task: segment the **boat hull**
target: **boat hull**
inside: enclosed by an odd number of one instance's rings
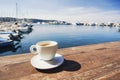
[[[11,40],[6,40],[4,41],[0,41],[0,47],[9,46],[13,44],[13,41]]]

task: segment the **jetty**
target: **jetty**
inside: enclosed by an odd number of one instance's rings
[[[56,68],[48,70],[43,70],[35,69],[30,63],[31,58],[35,55],[30,53],[24,54],[14,55],[10,56],[0,57],[0,80],[120,80],[120,43],[119,41],[117,42],[111,42],[99,44],[90,45],[73,47],[68,48],[58,49],[57,53],[61,54],[64,58],[64,63],[60,66]]]

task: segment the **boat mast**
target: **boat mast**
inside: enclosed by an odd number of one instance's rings
[[[16,20],[18,23],[18,5],[16,1]]]

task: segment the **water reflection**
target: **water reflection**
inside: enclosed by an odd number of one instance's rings
[[[119,27],[118,32],[120,32],[120,28]]]

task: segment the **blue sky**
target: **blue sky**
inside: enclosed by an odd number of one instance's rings
[[[45,19],[49,19],[64,20],[72,22],[120,22],[120,0],[0,0],[0,16],[5,16],[16,17],[16,10],[15,12],[16,6],[16,1],[18,4],[18,16],[21,18],[32,18]]]

